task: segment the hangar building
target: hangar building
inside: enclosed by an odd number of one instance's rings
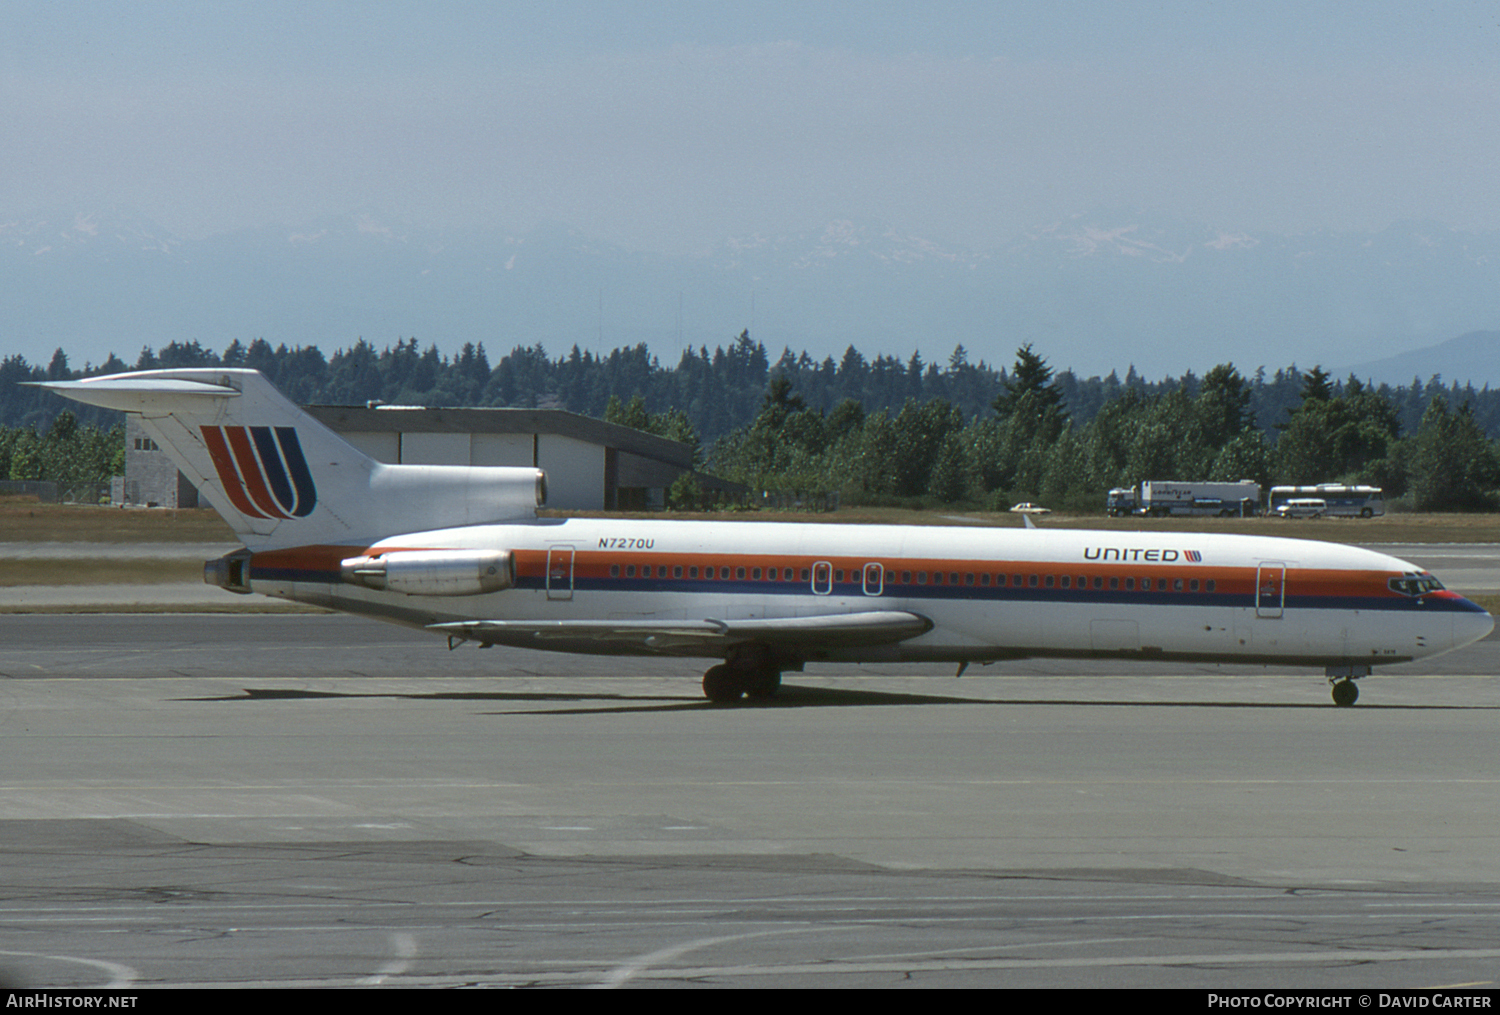
[[[547,472],[549,508],[564,510],[646,510],[663,508],[667,489],[683,474],[694,474],[704,492],[723,496],[744,492],[735,484],[693,472],[692,449],[687,444],[561,410],[541,409],[310,405],[305,410],[372,458],[388,463],[490,466],[534,466]],[[122,502],[169,507],[199,507],[198,495],[140,428],[134,416],[126,416],[126,470]]]

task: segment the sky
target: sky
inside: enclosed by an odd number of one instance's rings
[[[633,250],[687,254],[733,237],[807,231],[838,218],[877,222],[950,246],[986,250],[1052,221],[1097,209],[1131,209],[1245,232],[1374,231],[1404,220],[1433,220],[1458,229],[1500,230],[1500,2],[1294,2],[808,2],[285,2],[0,0],[0,218],[99,209],[127,209],[187,238],[368,209],[431,228],[479,227],[519,232],[554,221]]]

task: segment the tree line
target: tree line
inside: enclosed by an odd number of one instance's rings
[[[327,356],[320,348],[234,341],[217,353],[192,340],[143,350],[131,364],[112,354],[102,364],[73,368],[65,351],[59,349],[44,368],[15,355],[0,359],[0,426],[45,425],[65,405],[54,396],[19,384],[133,370],[188,367],[246,367],[259,370],[298,403],[359,404],[375,401],[396,404],[561,408],[599,418],[612,397],[625,403],[639,394],[649,412],[682,411],[707,443],[755,419],[772,374],[785,375],[808,407],[827,413],[851,398],[869,412],[898,412],[908,400],[945,399],[967,417],[981,416],[1011,379],[1009,368],[971,361],[962,344],[942,363],[928,362],[916,351],[905,360],[884,354],[869,358],[852,346],[838,359],[784,350],[776,360],[745,331],[723,345],[684,350],[676,362],[663,364],[643,343],[598,354],[575,347],[555,359],[540,346],[517,346],[492,364],[483,344],[467,343],[452,357],[409,337],[379,350],[365,339]],[[1204,381],[1192,373],[1149,381],[1130,368],[1125,375],[1082,377],[1070,370],[1058,371],[1052,380],[1072,421],[1086,424],[1107,404],[1129,392],[1151,399],[1179,389],[1194,398]],[[1441,394],[1453,408],[1468,402],[1477,421],[1490,436],[1500,436],[1500,392],[1433,378],[1372,389],[1393,407],[1404,433],[1415,432],[1431,399]],[[1300,403],[1304,373],[1293,366],[1268,373],[1263,367],[1245,378],[1251,391],[1250,411],[1258,428],[1270,435]],[[112,421],[103,410],[73,407],[84,422]],[[1335,381],[1332,390],[1341,395],[1348,381]]]
[[[66,501],[95,502],[108,493],[111,478],[125,472],[125,440],[123,422],[105,427],[81,424],[74,412],[63,410],[53,417],[48,427],[40,432],[34,427],[0,427],[0,479],[19,481],[51,481],[57,484],[59,496]]]
[[[1108,489],[1149,480],[1257,481],[1262,487],[1330,482],[1374,483],[1419,511],[1494,510],[1500,481],[1500,455],[1466,400],[1455,411],[1445,393],[1433,393],[1411,433],[1404,432],[1399,403],[1355,379],[1338,386],[1319,367],[1302,376],[1298,400],[1268,434],[1256,420],[1255,385],[1231,364],[1217,366],[1195,385],[1180,384],[1152,395],[1129,385],[1085,420],[1073,419],[1063,385],[1038,353],[1025,345],[986,413],[968,415],[947,399],[907,400],[899,409],[868,412],[851,398],[825,413],[805,403],[786,374],[773,376],[756,419],[716,442],[709,459],[720,474],[764,491],[839,489],[845,498],[859,502],[961,503],[999,510],[1020,499],[1078,511],[1099,511]]]
[[[1134,372],[1082,379],[1070,370],[1054,372],[1031,346],[1021,348],[1012,367],[973,363],[960,345],[944,365],[888,356],[867,357],[851,346],[839,361],[786,350],[773,363],[763,345],[744,332],[723,346],[685,350],[675,365],[663,366],[644,344],[600,354],[574,348],[555,360],[540,346],[518,346],[492,366],[483,345],[467,344],[452,358],[411,338],[379,351],[363,340],[327,356],[317,348],[234,341],[220,354],[191,341],[143,351],[132,365],[112,355],[102,364],[74,371],[62,349],[41,369],[14,355],[0,362],[0,478],[40,478],[36,448],[81,440],[81,431],[110,432],[119,415],[83,407],[54,439],[62,401],[22,382],[166,367],[247,367],[259,370],[299,403],[556,407],[657,432],[699,447],[707,470],[762,490],[836,492],[853,501],[905,500],[992,505],[1034,497],[1065,508],[1096,509],[1108,488],[1146,480],[1255,479],[1263,484],[1372,481],[1421,509],[1484,509],[1493,503],[1495,454],[1490,438],[1500,431],[1500,392],[1416,378],[1407,386],[1372,386],[1294,367],[1244,376],[1231,364],[1152,382]],[[76,458],[113,468],[80,449]]]

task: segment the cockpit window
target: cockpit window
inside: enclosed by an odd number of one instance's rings
[[[1419,596],[1445,588],[1440,581],[1430,574],[1409,574],[1388,579],[1388,587],[1394,591],[1404,595],[1413,596]]]

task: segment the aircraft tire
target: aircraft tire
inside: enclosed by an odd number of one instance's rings
[[[704,695],[713,703],[732,703],[739,700],[745,692],[744,681],[726,663],[711,667],[705,674],[703,680]]]
[[[781,682],[781,675],[779,671],[772,669],[765,669],[748,674],[744,682],[746,697],[759,700],[771,698],[777,693]]]
[[[1357,700],[1359,692],[1357,687],[1353,680],[1344,679],[1336,682],[1332,685],[1332,696],[1335,704],[1341,707],[1348,707],[1354,705]]]

